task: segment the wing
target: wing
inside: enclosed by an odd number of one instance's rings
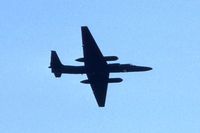
[[[87,76],[91,86],[97,102],[100,107],[104,107],[105,106],[105,102],[107,90],[109,74],[107,70],[107,63],[101,52],[96,43],[92,35],[89,30],[86,26],[82,26],[84,27],[81,27],[82,35],[83,49],[84,59],[84,63],[86,71]]]
[[[99,66],[104,67],[107,65],[106,61],[103,56],[94,39],[88,28],[86,26],[82,26],[84,27],[81,27],[82,35],[83,51],[85,62],[86,67],[91,67],[95,68],[93,67],[100,68],[97,66],[101,65]]]
[[[90,80],[90,84],[93,91],[93,93],[95,97],[99,107],[104,107],[105,105],[106,97],[108,82],[107,80],[109,76],[108,74],[102,75],[90,75],[89,73],[88,78]]]

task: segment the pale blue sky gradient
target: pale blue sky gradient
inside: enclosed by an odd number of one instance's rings
[[[0,2],[0,118],[0,133],[112,133],[189,133],[200,133],[200,127],[200,28],[200,0],[125,0],[121,1],[111,0],[107,1],[91,0],[28,0],[6,0]],[[153,71],[141,73],[111,74],[111,77],[120,77],[125,80],[120,84],[109,84],[106,104],[106,108],[98,108],[90,86],[79,83],[81,80],[86,79],[86,75],[62,75],[61,79],[56,79],[48,68],[50,60],[50,50],[56,50],[64,64],[81,65],[73,60],[82,56],[81,37],[80,26],[87,25],[90,29],[104,55],[115,55],[119,57],[119,63],[129,63],[153,67]]]

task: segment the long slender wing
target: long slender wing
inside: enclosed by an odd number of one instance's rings
[[[103,59],[103,55],[97,45],[93,37],[88,28],[89,27],[84,26],[82,28],[81,26],[82,36],[83,50],[85,62],[86,67],[92,66],[90,67],[97,67],[97,69],[99,65],[104,66],[108,65],[107,64],[104,58]]]
[[[107,90],[109,74],[107,71],[107,65],[106,61],[103,57],[103,56],[94,39],[88,28],[86,26],[82,26],[84,27],[81,27],[82,34],[83,50],[84,58],[84,62],[86,70],[86,73],[94,94],[97,102],[100,107],[104,107],[105,106],[105,102]]]
[[[104,107],[105,105],[106,97],[108,82],[107,80],[109,76],[108,74],[100,75],[92,75],[88,74],[88,79],[90,80],[90,84],[92,88],[94,96],[95,96],[97,102],[99,107]]]

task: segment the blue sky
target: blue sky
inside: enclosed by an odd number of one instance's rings
[[[195,133],[200,133],[200,91],[199,87],[200,71],[199,72],[200,64],[200,0],[167,0],[163,1],[159,0],[127,0],[121,1],[111,0],[107,1],[87,0],[83,1],[79,0],[36,0],[32,1],[20,0],[8,0],[0,2],[0,83],[0,133],[64,133],[69,132],[80,133],[85,132],[90,133],[94,132],[98,133],[102,132],[107,133],[114,132],[119,133],[123,132],[144,133],[186,133],[190,132]],[[81,65],[73,60],[82,56],[80,26],[87,25],[90,29],[104,55],[118,55],[120,63],[129,63],[154,67],[153,71],[141,73],[111,74],[111,77],[120,77],[125,80],[120,84],[109,84],[106,104],[106,108],[98,108],[91,89],[88,85],[80,84],[79,81],[86,79],[86,75],[63,75],[60,79],[56,79],[48,68],[50,60],[50,50],[56,50],[64,64]]]

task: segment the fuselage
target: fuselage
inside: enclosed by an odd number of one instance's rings
[[[129,72],[139,72],[152,70],[152,68],[151,67],[139,66],[128,64],[121,64],[115,63],[117,64],[107,64],[107,66],[105,68],[104,72],[112,73]],[[69,74],[79,74],[96,73],[100,73],[102,72],[94,69],[87,70],[85,66],[76,66],[64,65],[62,66],[61,67],[56,69],[57,72]],[[53,69],[52,70],[53,72]]]

